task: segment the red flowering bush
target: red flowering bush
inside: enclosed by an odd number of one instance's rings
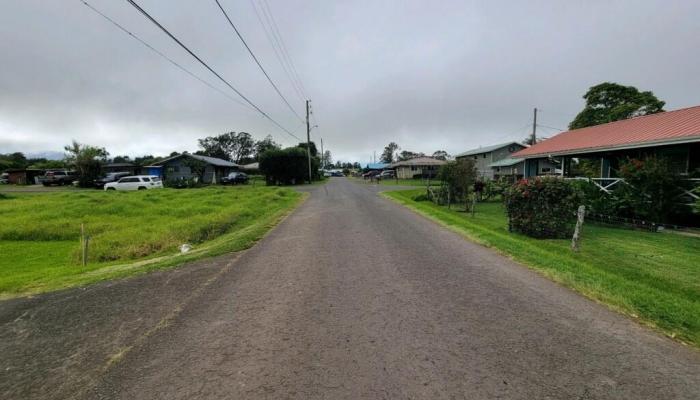
[[[569,182],[555,177],[538,178],[522,179],[505,191],[504,199],[511,229],[536,238],[563,238],[572,235],[575,219],[575,211],[581,203],[581,197],[578,190]]]

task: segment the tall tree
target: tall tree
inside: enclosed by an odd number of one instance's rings
[[[207,137],[203,139],[199,139],[199,145],[202,149],[201,154],[213,157],[220,158],[238,163],[244,158],[253,154],[255,142],[250,134],[245,132],[229,132],[220,135]]]
[[[271,135],[268,135],[263,139],[255,142],[254,149],[255,158],[258,162],[260,157],[265,151],[272,150],[281,149],[281,145],[274,141]]]
[[[310,144],[310,153],[312,157],[316,157],[318,155],[318,151],[314,141],[311,141]],[[297,146],[299,147],[305,150],[306,150],[307,146],[307,144],[306,142],[302,142]]]
[[[389,164],[395,161],[396,157],[395,159],[394,153],[399,150],[399,145],[394,142],[390,142],[384,149],[384,150],[380,158],[380,162]]]
[[[436,150],[432,155],[432,157],[436,159],[445,161],[449,159],[451,156],[444,150]]]
[[[108,152],[103,148],[78,143],[74,139],[72,143],[64,148],[66,152],[65,157],[65,162],[77,171],[79,178],[78,180],[81,187],[85,187],[92,186],[93,182],[101,175],[101,164],[107,161]]]
[[[419,157],[423,157],[426,155],[423,153],[418,153],[406,150],[404,150],[399,153],[398,157],[398,161],[404,161]]]
[[[569,129],[577,129],[634,117],[662,112],[665,102],[660,100],[650,91],[641,92],[633,86],[624,86],[616,83],[607,82],[591,87],[583,97],[587,101],[584,108],[569,125]]]
[[[330,150],[326,150],[323,155],[322,157],[321,164],[324,169],[327,166],[332,164],[332,157],[331,152]]]

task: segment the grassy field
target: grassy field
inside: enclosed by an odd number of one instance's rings
[[[569,240],[539,240],[508,232],[503,206],[499,203],[478,203],[475,217],[455,209],[450,210],[428,201],[414,201],[415,197],[425,191],[417,190],[386,192],[386,196],[458,232],[475,241],[495,249],[557,281],[642,322],[660,329],[670,336],[700,347],[700,238],[683,236],[671,233],[652,233],[600,226],[589,224],[584,226],[580,252],[572,253]]]
[[[56,289],[170,266],[198,258],[247,248],[266,233],[270,228],[299,203],[303,195],[291,189],[263,187],[236,186],[177,190],[173,189],[127,192],[86,191],[42,193],[5,193],[0,199],[0,292],[1,298]],[[79,243],[81,223],[90,237],[89,264],[82,268]],[[183,255],[179,255],[179,246],[185,243],[192,244],[193,250]]]

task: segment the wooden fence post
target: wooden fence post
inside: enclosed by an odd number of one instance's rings
[[[580,239],[582,226],[584,222],[585,211],[585,207],[586,206],[582,205],[578,207],[577,216],[577,221],[572,239],[571,247],[572,251],[579,251],[579,241]]]

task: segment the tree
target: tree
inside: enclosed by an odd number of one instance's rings
[[[261,155],[268,150],[281,149],[281,145],[274,141],[271,135],[268,135],[263,139],[255,142],[254,148],[254,152],[255,158],[258,162]]]
[[[461,198],[464,202],[466,211],[468,208],[468,195],[476,180],[477,172],[475,165],[474,160],[470,158],[463,158],[456,161],[449,162],[441,167],[438,173],[438,178],[442,183],[444,190],[449,193],[450,201]]]
[[[268,185],[289,184],[295,184],[304,182],[308,177],[308,164],[306,150],[300,147],[289,147],[291,148],[269,150],[265,152],[260,156],[259,167],[260,171],[264,174]],[[312,157],[312,171],[317,171],[314,175],[313,179],[318,179],[319,158]]]
[[[393,163],[395,159],[394,154],[395,152],[399,150],[399,145],[394,142],[390,142],[384,149],[384,150],[380,158],[380,162],[388,164]]]
[[[66,154],[64,159],[66,163],[72,167],[77,171],[79,184],[82,188],[92,186],[93,182],[101,176],[101,164],[107,161],[107,157],[109,154],[106,149],[78,143],[74,139],[71,144],[64,147]]]
[[[23,153],[19,152],[14,152],[16,153],[0,154],[0,170],[11,169],[22,169],[27,167],[28,161]]]
[[[199,154],[223,159],[231,161],[235,163],[240,163],[241,159],[251,156],[253,154],[255,143],[250,134],[245,132],[235,133],[237,132],[229,132],[220,135],[207,137],[203,139],[198,139],[199,145],[202,149]]]
[[[204,181],[204,175],[207,167],[207,163],[198,159],[189,156],[185,156],[183,161],[183,165],[189,167],[191,173],[198,177],[198,182],[203,183]]]
[[[113,163],[130,163],[131,161],[130,157],[128,155],[125,155],[121,156],[115,156],[112,160]]]
[[[423,153],[416,153],[411,151],[403,150],[398,156],[398,161],[404,161],[419,157],[423,157],[426,155]]]
[[[322,158],[321,162],[322,168],[326,168],[326,166],[331,165],[332,165],[332,157],[331,152],[330,150],[326,150],[323,155]]]
[[[443,150],[438,150],[433,153],[432,157],[439,160],[447,161],[447,160],[452,157],[445,151]]]
[[[314,141],[310,142],[310,153],[312,157],[316,157],[318,155],[318,151],[316,146],[314,142],[312,142]],[[305,150],[307,149],[307,144],[306,142],[302,142],[297,146]]]
[[[587,101],[584,108],[569,125],[569,129],[577,129],[630,118],[662,112],[665,102],[660,100],[650,91],[641,92],[633,86],[624,86],[616,83],[607,82],[591,87],[583,97]]]

